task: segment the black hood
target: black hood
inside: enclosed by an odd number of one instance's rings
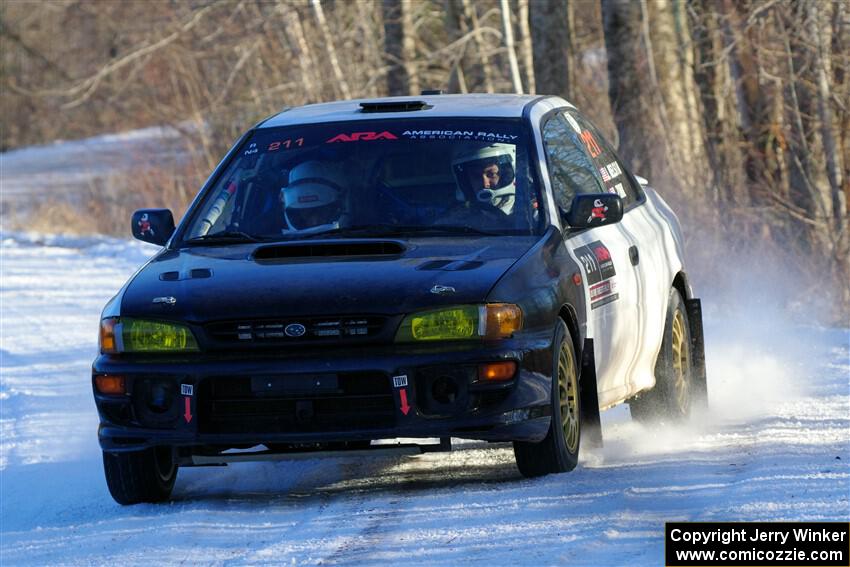
[[[163,318],[198,323],[237,318],[263,318],[357,314],[395,315],[438,306],[482,302],[499,279],[540,237],[500,237],[424,238],[408,240],[375,241],[323,240],[306,244],[209,246],[164,251],[147,265],[127,287],[121,305],[121,316]],[[432,293],[435,285],[454,288],[454,292]]]

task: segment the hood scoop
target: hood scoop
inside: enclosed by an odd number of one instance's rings
[[[304,242],[280,244],[260,247],[253,254],[254,260],[261,261],[280,260],[294,258],[336,257],[369,256],[398,256],[406,250],[400,243],[392,241],[378,241],[371,240],[367,241]]]

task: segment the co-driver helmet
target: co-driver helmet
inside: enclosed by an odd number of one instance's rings
[[[454,159],[452,163],[454,174],[459,185],[471,191],[480,202],[487,202],[508,214],[512,212],[516,194],[515,175],[516,147],[510,144],[495,143],[474,150],[463,152]],[[498,181],[494,187],[486,188],[480,185],[482,171],[488,167],[495,164],[498,168]]]

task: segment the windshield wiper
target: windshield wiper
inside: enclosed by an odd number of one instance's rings
[[[253,242],[261,242],[268,239],[240,231],[223,231],[215,233],[202,235],[184,241],[189,244],[208,243],[217,243],[215,242],[226,243]]]
[[[470,234],[490,236],[496,235],[500,233],[486,231],[467,226],[451,225],[404,225],[385,223],[367,224],[336,228],[321,232],[305,235],[299,238],[312,238],[330,235],[358,235],[381,236],[402,236],[410,234]]]

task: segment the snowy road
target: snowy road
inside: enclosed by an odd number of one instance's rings
[[[0,204],[6,203],[14,208],[33,198],[68,196],[93,187],[114,175],[126,175],[128,171],[149,168],[154,166],[166,170],[187,158],[186,143],[177,130],[163,127],[150,127],[117,134],[107,134],[80,140],[61,141],[39,146],[31,146],[0,153],[0,169],[2,180],[2,190],[0,194]],[[190,130],[192,125],[183,125]]]
[[[450,454],[368,459],[353,457],[180,470],[172,504],[120,507],[111,500],[103,480],[96,436],[96,411],[91,399],[89,368],[95,354],[97,319],[101,307],[151,251],[142,244],[94,239],[58,240],[4,235],[0,271],[0,355],[0,561],[3,565],[124,563],[129,564],[395,563],[414,560],[429,564],[662,565],[664,520],[850,520],[850,329],[789,328],[764,314],[730,321],[711,317],[707,331],[711,413],[687,428],[659,432],[631,423],[623,407],[603,414],[605,449],[584,454],[576,472],[529,481],[519,477],[510,447],[467,442]]]

